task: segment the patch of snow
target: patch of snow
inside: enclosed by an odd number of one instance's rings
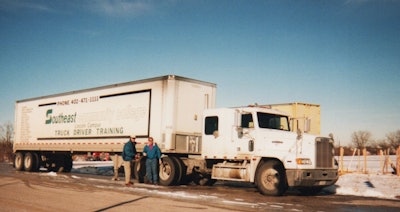
[[[280,205],[276,205],[273,204],[269,205],[270,207],[275,208],[282,208],[284,207]]]
[[[341,195],[350,195],[359,196],[380,198],[391,199],[396,199],[396,196],[400,196],[400,177],[395,175],[389,174],[381,175],[383,174],[365,174],[351,173],[342,175],[334,186],[336,191],[336,194]],[[331,189],[334,187],[332,186],[326,189]]]
[[[237,205],[243,205],[255,207],[259,204],[252,203],[250,203],[239,201],[234,201],[226,200],[221,201],[226,204]]]
[[[57,176],[57,173],[55,172],[51,172],[53,171],[49,172],[45,175],[50,176],[55,176],[53,177]]]

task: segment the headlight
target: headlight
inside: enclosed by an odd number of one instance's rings
[[[311,160],[308,158],[297,158],[296,161],[298,165],[312,165]]]

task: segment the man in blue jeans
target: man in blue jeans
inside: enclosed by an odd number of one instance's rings
[[[154,142],[152,137],[148,137],[148,142],[144,148],[143,153],[144,156],[147,156],[146,163],[146,173],[149,185],[150,184],[158,185],[158,164],[160,164],[160,166],[162,162],[161,159],[161,152],[159,148]]]

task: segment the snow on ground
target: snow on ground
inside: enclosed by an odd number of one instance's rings
[[[377,173],[375,174],[367,174],[351,173],[341,175],[335,185],[327,188],[324,190],[339,195],[350,195],[359,196],[380,198],[387,199],[400,199],[400,177],[392,174],[385,174],[385,175]]]
[[[400,177],[389,173],[383,175],[379,170],[381,169],[375,165],[375,167],[371,166],[367,169],[368,174],[354,173],[349,173],[341,175],[335,185],[327,187],[323,191],[330,193],[334,193],[337,195],[349,195],[387,199],[400,199]],[[102,162],[79,162],[74,162],[73,171],[75,173],[81,173],[101,175],[112,176],[113,174],[112,161]],[[48,176],[58,176],[53,172],[49,172]],[[178,195],[191,196],[188,194],[175,194]],[[345,164],[346,166],[346,159]]]
[[[333,192],[339,195],[349,195],[371,197],[390,199],[400,199],[400,177],[389,173],[382,174],[384,163],[386,158],[383,156],[371,155],[367,157],[365,170],[367,174],[362,174],[364,171],[364,160],[363,156],[344,156],[343,163],[344,171],[354,172],[341,175],[335,185],[325,189],[331,192]],[[396,156],[392,154],[389,158],[389,163],[396,163]],[[390,172],[394,170],[390,167],[386,170]],[[339,158],[336,159],[340,162]]]

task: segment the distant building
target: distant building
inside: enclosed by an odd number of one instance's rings
[[[304,103],[295,102],[293,103],[271,104],[267,105],[261,105],[263,106],[270,107],[277,110],[283,111],[289,114],[290,118],[290,123],[291,131],[296,132],[298,128],[303,132],[316,135],[320,135],[320,105],[316,104]]]

